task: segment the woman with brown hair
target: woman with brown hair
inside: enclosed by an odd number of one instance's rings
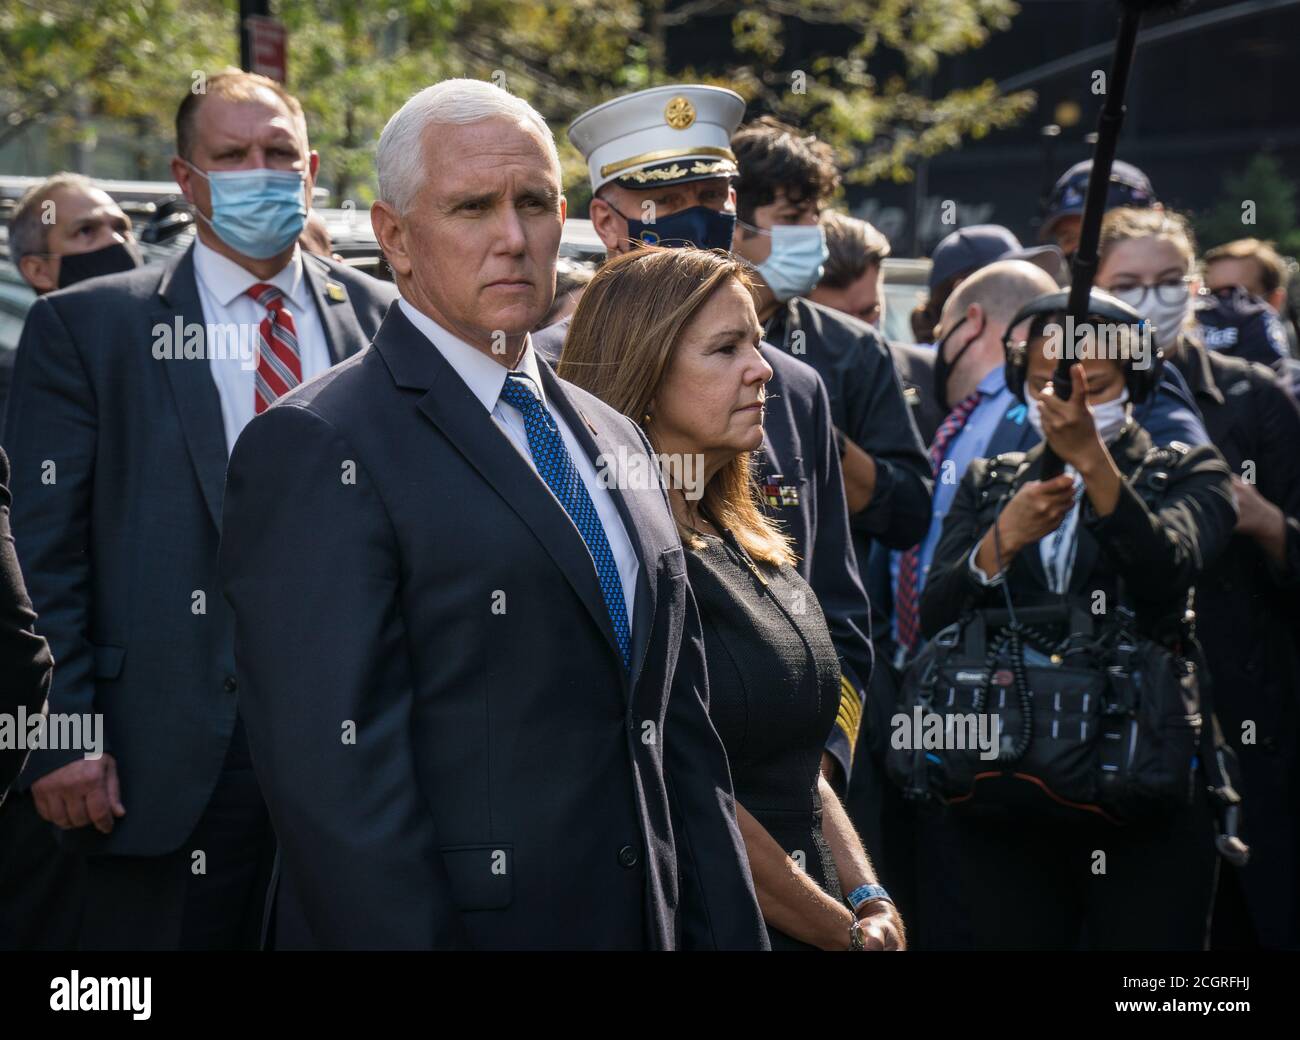
[[[816,597],[797,572],[787,538],[760,510],[750,469],[752,453],[762,445],[764,388],[773,373],[758,351],[761,335],[750,281],[741,262],[721,251],[645,248],[610,260],[596,273],[574,315],[559,366],[560,376],[593,393],[640,425],[664,470],[701,478],[669,481],[668,496],[686,551],[689,580],[701,615],[707,660],[711,717],[728,752],[740,824],[755,885],[774,949],[902,949],[903,926],[830,785],[820,775],[821,752],[836,715],[840,694],[840,666]]]

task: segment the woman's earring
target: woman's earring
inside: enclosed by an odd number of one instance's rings
[[[651,421],[651,413],[648,411],[643,414],[642,422],[642,426],[648,425]]]

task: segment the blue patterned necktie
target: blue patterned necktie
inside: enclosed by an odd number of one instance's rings
[[[618,570],[604,530],[591,498],[566,446],[557,424],[532,387],[532,382],[528,377],[512,372],[507,377],[499,399],[515,407],[523,416],[529,448],[539,474],[555,495],[583,538],[594,562],[601,590],[624,666],[629,668],[630,650],[630,634],[624,592]]]

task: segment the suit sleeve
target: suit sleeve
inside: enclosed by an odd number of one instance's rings
[[[820,604],[841,663],[841,697],[836,719],[825,747],[837,761],[847,786],[874,660],[871,633],[870,603],[861,582],[859,566],[851,537],[842,474],[831,425],[829,400],[824,384],[818,378],[813,427],[815,436],[817,521],[810,582]]]
[[[453,903],[433,820],[417,776],[410,734],[414,692],[398,598],[399,570],[394,530],[361,460],[334,427],[304,408],[280,405],[252,421],[236,443],[227,476],[220,561],[223,590],[235,613],[235,650],[243,715],[257,775],[279,839],[282,872],[291,876],[314,937],[323,948],[461,948],[469,943]]]
[[[1263,441],[1257,467],[1257,486],[1260,493],[1283,512],[1285,527],[1284,559],[1279,563],[1266,556],[1268,563],[1267,572],[1276,587],[1293,597],[1300,588],[1300,451],[1300,406],[1269,369],[1257,365],[1253,374],[1254,394],[1260,413],[1258,421]]]
[[[1204,446],[1192,449],[1169,474],[1169,489],[1156,512],[1151,511],[1127,478],[1121,484],[1116,508],[1106,517],[1098,517],[1085,495],[1081,509],[1081,522],[1089,527],[1136,599],[1142,599],[1147,590],[1164,597],[1169,591],[1190,588],[1205,568],[1218,558],[1232,537],[1237,516],[1227,466],[1215,448]]]
[[[843,431],[859,446],[873,457],[877,468],[876,488],[867,507],[852,517],[853,529],[892,548],[905,549],[924,539],[930,520],[933,481],[929,460],[890,355],[878,337],[871,335],[862,337],[862,364],[851,371],[846,381],[847,417],[850,429]]]
[[[97,705],[88,627],[90,600],[90,519],[92,515],[98,419],[95,395],[79,349],[51,300],[41,298],[30,311],[19,344],[5,430],[5,444],[11,460],[13,501],[12,534],[26,574],[26,584],[39,619],[38,630],[46,637],[58,665],[48,696],[49,713],[88,713],[113,710],[111,705]],[[19,782],[25,787],[47,774],[84,756],[80,749],[34,749]]]
[[[0,711],[15,715],[21,706],[30,714],[40,713],[48,693],[52,672],[52,661],[45,639],[35,633],[36,617],[26,591],[9,526],[10,497],[7,487],[9,476],[6,456],[0,451],[0,674],[4,675],[3,698],[0,702]],[[0,805],[25,756],[21,750],[0,750]]]
[[[708,715],[708,695],[703,634],[697,607],[688,585],[683,638],[672,683],[664,729],[664,774],[672,811],[680,880],[682,949],[766,950],[770,945],[754,889],[746,848],[736,819],[733,789],[724,747]]]

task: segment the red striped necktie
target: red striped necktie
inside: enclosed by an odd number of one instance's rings
[[[259,328],[259,359],[255,376],[255,414],[261,414],[277,399],[287,393],[302,382],[302,369],[300,352],[293,315],[285,305],[284,292],[270,283],[256,283],[245,292],[268,311]]]
[[[919,569],[921,545],[919,543],[903,553],[900,559],[896,597],[896,613],[899,642],[910,653],[915,650],[919,639]],[[956,405],[937,430],[930,451],[932,471],[938,480],[948,445],[964,427],[980,398],[980,393],[977,389]]]

